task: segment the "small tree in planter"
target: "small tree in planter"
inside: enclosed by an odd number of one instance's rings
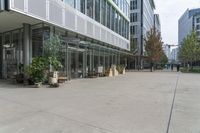
[[[44,55],[48,62],[49,69],[49,73],[50,72],[54,71],[52,72],[54,73],[50,74],[50,78],[49,80],[50,84],[57,84],[58,77],[58,73],[57,71],[61,68],[63,67],[60,61],[59,62],[60,55],[59,53],[62,45],[59,36],[55,35],[53,36],[52,36],[47,40],[45,41],[44,46]]]
[[[43,83],[45,79],[45,75],[47,68],[47,62],[45,58],[43,57],[35,57],[37,58],[33,58],[31,65],[27,68],[27,72],[29,76],[30,80],[32,80],[37,87],[40,87],[42,83]]]

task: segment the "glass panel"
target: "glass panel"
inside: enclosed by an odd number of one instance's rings
[[[104,25],[106,25],[106,0],[101,0],[101,23]]]
[[[100,22],[100,0],[95,0],[95,20],[99,22]]]
[[[86,9],[85,4],[85,0],[81,0],[81,12],[85,14],[85,7]]]
[[[76,0],[76,9],[80,11],[81,11],[81,0]]]
[[[111,6],[108,2],[107,5],[107,27],[110,28],[111,28],[110,23],[111,25],[110,21],[111,17],[111,12],[110,8],[111,10]]]
[[[42,25],[37,25],[39,26],[32,27],[32,53],[33,57],[40,56],[44,55],[43,54],[43,30]],[[46,32],[45,34],[47,34]]]
[[[66,3],[70,5],[70,6],[74,8],[75,6],[75,0],[65,0]]]
[[[115,32],[118,33],[118,14],[115,10]]]
[[[122,34],[122,16],[119,16],[119,32],[121,36]]]
[[[19,65],[21,50],[19,46],[20,41],[19,38],[20,40],[19,34],[19,30],[15,31],[14,31],[10,33],[5,34],[5,38],[3,50],[4,58],[4,74],[5,78],[11,78],[18,73],[23,71],[23,68],[19,67],[21,68],[18,67]],[[21,61],[20,63],[22,63]]]
[[[87,15],[92,18],[93,18],[93,0],[87,0]]]
[[[83,57],[84,59],[83,55],[83,52],[78,51],[74,50],[71,50],[71,78],[83,78]]]
[[[111,13],[112,11],[112,18],[111,21],[112,19],[111,28],[114,32],[115,28],[115,20],[114,22],[115,18],[115,10],[112,6],[111,10],[112,9]]]

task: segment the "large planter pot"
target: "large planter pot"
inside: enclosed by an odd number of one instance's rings
[[[118,76],[119,74],[116,68],[116,65],[112,65],[112,67],[111,67],[113,72],[113,76]]]
[[[124,75],[125,73],[125,69],[124,67],[122,74]]]
[[[55,71],[51,73],[49,79],[49,83],[50,85],[55,84],[59,83],[58,82],[58,73],[59,72]]]
[[[50,85],[55,84],[59,83],[58,82],[58,79],[53,77],[50,77],[49,79],[49,83]]]
[[[109,71],[108,77],[113,77],[113,72],[111,68]]]

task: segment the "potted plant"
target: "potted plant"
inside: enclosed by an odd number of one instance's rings
[[[30,80],[34,83],[35,87],[40,87],[44,81],[45,79],[45,74],[47,67],[47,63],[45,58],[43,57],[35,57],[37,58],[33,58],[31,65],[27,68],[27,72],[29,76],[29,80]]]
[[[61,41],[59,37],[60,36],[55,35],[53,36],[52,36],[48,39],[45,41],[44,46],[44,55],[48,62],[49,70],[49,84],[52,85],[57,84],[58,82],[58,70],[62,68],[63,67],[60,61],[59,62],[60,53],[59,53],[62,46]]]

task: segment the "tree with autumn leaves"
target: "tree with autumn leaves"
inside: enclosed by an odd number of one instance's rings
[[[145,39],[144,38],[145,44],[145,48],[149,61],[150,59],[151,65],[151,72],[152,72],[154,68],[154,64],[160,62],[161,62],[162,58],[165,57],[166,57],[164,52],[162,48],[163,43],[162,40],[160,32],[156,31],[155,29],[151,29],[151,30],[147,32],[147,35]]]

